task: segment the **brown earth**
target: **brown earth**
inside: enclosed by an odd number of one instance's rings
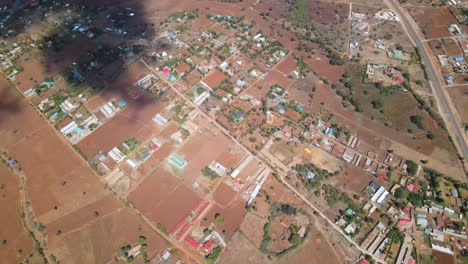
[[[410,13],[415,19],[418,24],[425,34],[427,39],[448,37],[450,34],[447,29],[447,25],[457,23],[456,19],[447,7],[420,7],[416,8],[409,8]]]
[[[0,90],[2,96],[0,106],[9,106],[12,101],[16,108],[2,108],[2,118],[7,111],[15,114],[1,120],[2,126],[17,129],[15,133],[3,130],[1,132],[4,136],[0,142],[0,147],[5,150],[17,161],[27,178],[27,193],[36,218],[44,225],[47,233],[49,251],[62,261],[67,259],[67,263],[106,263],[118,254],[120,247],[129,244],[134,244],[138,237],[136,230],[140,224],[144,235],[148,238],[149,252],[154,253],[165,245],[162,238],[144,222],[141,222],[136,214],[122,205],[104,186],[85,163],[71,148],[65,140],[43,119],[3,81]],[[28,251],[27,246],[21,237],[21,232],[17,231],[15,235],[19,235],[17,242],[10,241],[12,245],[24,247],[24,252]],[[19,224],[11,223],[11,230]],[[61,235],[55,234],[59,230],[63,231]],[[8,215],[11,220],[15,219]]]
[[[233,200],[237,193],[230,187],[226,184],[225,183],[221,183],[217,188],[213,194],[213,197],[216,202],[220,205],[224,207],[225,207]]]
[[[128,197],[129,201],[155,224],[159,223],[170,232],[180,223],[201,200],[192,190],[183,184],[161,166],[145,179]]]
[[[468,104],[468,85],[466,86],[462,86],[446,88],[454,104],[458,111],[458,113],[463,121],[464,123],[468,122],[468,108],[466,107]]]
[[[0,255],[2,256],[2,260],[6,263],[16,263],[20,262],[31,252],[34,247],[33,242],[24,228],[21,223],[21,209],[19,191],[18,181],[16,176],[3,166],[0,166],[0,206],[2,209],[0,215],[0,221],[4,227],[0,231]]]

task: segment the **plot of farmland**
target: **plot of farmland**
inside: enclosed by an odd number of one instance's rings
[[[438,8],[430,7],[420,7],[416,8],[410,8],[409,10],[412,15],[425,35],[427,39],[440,38],[451,36],[447,29],[447,25],[457,23],[456,19],[447,7],[436,7]]]
[[[192,190],[183,184],[163,168],[161,167],[148,176],[128,197],[129,201],[136,207],[155,224],[160,224],[169,232],[176,227],[183,218],[187,216],[192,208],[200,202],[201,198],[196,195]]]

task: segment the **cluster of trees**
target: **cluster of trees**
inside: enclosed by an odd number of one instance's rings
[[[344,62],[342,58],[335,52],[329,48],[326,48],[327,54],[327,56],[330,60],[330,64],[333,65],[344,65]]]
[[[414,206],[419,207],[422,205],[423,200],[423,196],[422,196],[419,194],[414,192],[410,192],[407,188],[403,187],[399,187],[395,192],[395,197],[402,200],[406,200],[410,202],[414,205]]]
[[[222,251],[221,245],[217,247],[213,248],[212,252],[209,254],[205,256],[206,260],[210,263],[215,263]]]
[[[410,119],[411,123],[415,124],[418,128],[423,130],[424,128],[423,120],[421,116],[417,115],[413,115],[409,117],[411,118]]]
[[[327,179],[336,175],[336,172],[329,172],[326,170],[322,170],[318,168],[311,163],[306,163],[302,164],[297,164],[292,168],[296,171],[297,175],[305,185],[306,188],[310,190],[319,187],[322,181]],[[311,172],[316,176],[312,179],[307,179],[307,175]]]
[[[219,175],[214,171],[207,166],[202,169],[202,175],[209,178],[213,180],[219,177]]]

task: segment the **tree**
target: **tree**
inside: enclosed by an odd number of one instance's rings
[[[407,165],[407,170],[406,168],[407,173],[414,176],[416,173],[418,169],[418,166],[414,161],[408,160],[404,163]]]
[[[397,228],[393,228],[388,234],[388,238],[395,243],[399,243],[403,242],[404,237],[402,233]]]
[[[202,169],[202,175],[209,178],[213,180],[214,179],[218,178],[219,177],[218,174],[207,166]]]
[[[291,244],[296,245],[301,244],[302,242],[302,238],[297,234],[293,233],[289,238],[290,239],[288,239]]]
[[[414,116],[410,116],[410,119],[411,123],[415,124],[418,128],[423,129],[424,129],[424,126],[422,117],[418,115],[412,115]]]
[[[408,197],[409,193],[408,189],[403,187],[398,187],[400,188],[396,189],[395,193],[395,197],[401,199],[406,199]]]
[[[215,216],[215,221],[219,223],[223,223],[224,221],[221,215],[222,214],[216,213]]]
[[[426,137],[431,140],[434,139],[434,134],[430,132],[426,134]]]
[[[411,202],[414,206],[419,207],[422,205],[423,197],[417,193],[411,192],[408,197],[408,201]]]
[[[219,245],[218,247],[214,248],[210,254],[206,255],[206,260],[210,263],[215,263],[222,251],[222,249]]]

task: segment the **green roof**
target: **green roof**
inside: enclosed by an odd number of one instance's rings
[[[185,167],[188,163],[180,156],[174,153],[169,157],[169,161],[174,165],[179,168],[181,168]]]
[[[393,49],[393,56],[399,58],[403,56],[403,52],[402,51],[397,49]]]

